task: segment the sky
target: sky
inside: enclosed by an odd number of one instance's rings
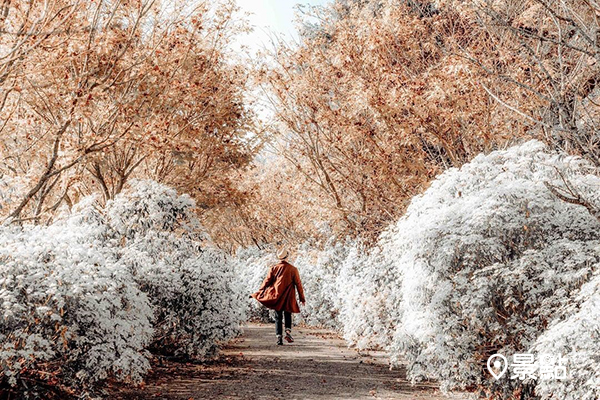
[[[294,25],[294,12],[296,4],[311,5],[323,5],[328,3],[332,0],[237,0],[238,5],[245,11],[251,13],[249,20],[250,24],[254,27],[254,31],[246,37],[242,38],[243,44],[248,46],[252,50],[256,50],[269,45],[269,36],[271,32],[278,35],[284,35],[288,38],[297,37],[296,31]]]
[[[297,4],[306,5],[325,5],[333,0],[236,0],[238,5],[242,8],[241,12],[251,13],[248,17],[248,21],[254,29],[250,34],[238,37],[234,49],[245,47],[251,57],[255,56],[256,52],[264,48],[272,50],[272,45],[269,39],[274,35],[287,39],[298,38],[294,23],[295,15],[295,7]],[[272,116],[272,112],[267,105],[266,99],[258,92],[256,92],[253,107],[260,119],[267,120]]]

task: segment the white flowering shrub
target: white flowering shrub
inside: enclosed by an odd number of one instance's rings
[[[296,259],[293,263],[298,269],[303,285],[306,301],[306,306],[301,308],[301,314],[302,321],[309,325],[318,326],[339,330],[342,326],[339,317],[342,294],[338,285],[338,276],[342,266],[352,247],[351,240],[329,243],[321,250],[313,250],[307,242],[298,250]]]
[[[179,356],[203,359],[212,356],[220,343],[238,334],[241,322],[245,320],[241,285],[228,258],[210,246],[193,213],[194,203],[186,196],[179,196],[173,189],[144,180],[108,203],[104,209],[98,209],[93,198],[85,199],[75,207],[73,213],[49,226],[0,227],[0,303],[3,309],[0,324],[0,365],[2,372],[0,387],[16,386],[23,397],[38,398],[43,395],[24,387],[25,380],[48,381],[77,391],[94,390],[96,384],[109,377],[138,383],[149,368],[148,349]]]
[[[580,400],[592,400],[600,398],[600,275],[596,274],[594,278],[583,286],[574,301],[567,304],[560,310],[561,318],[557,318],[548,329],[535,342],[530,351],[536,353],[563,356],[568,362],[569,367],[568,371],[569,379],[551,380],[539,380],[535,388],[535,393],[543,399]]]
[[[392,340],[396,325],[400,322],[401,310],[397,306],[401,299],[400,285],[401,271],[393,265],[393,261],[387,256],[389,252],[385,238],[381,238],[378,244],[367,250],[361,247],[353,247],[341,267],[337,283],[340,293],[341,304],[339,318],[344,338],[350,345],[359,349],[388,348]]]
[[[370,304],[363,300],[364,296],[368,296],[370,283],[364,279],[363,272],[368,269],[368,257],[365,255],[364,250],[361,246],[357,245],[348,250],[347,255],[337,267],[338,271],[336,275],[336,295],[338,302],[337,318],[339,321],[339,329],[347,342],[351,345],[356,345],[360,348],[368,347],[363,341],[368,335],[367,331],[371,331],[366,320],[370,317]]]
[[[70,219],[56,223],[48,227],[0,227],[0,302],[2,309],[0,324],[0,365],[2,369],[2,384],[14,386],[22,383],[22,378],[45,380],[49,376],[77,387],[84,388],[110,376],[126,381],[138,382],[150,367],[145,349],[152,339],[152,312],[145,294],[133,285],[131,274],[120,266],[118,253],[107,226],[101,223],[102,217],[92,211],[77,211]],[[24,391],[23,397],[36,397],[35,392]]]
[[[219,251],[210,247],[207,236],[199,231],[200,226],[194,212],[194,202],[186,195],[178,195],[175,190],[151,181],[140,181],[133,184],[132,189],[119,196],[106,207],[109,223],[124,246],[122,262],[125,268],[129,270],[142,291],[147,294],[154,309],[155,338],[152,347],[156,351],[181,357],[206,358],[214,355],[220,343],[234,337],[240,333],[240,323],[245,319],[242,295],[242,287],[231,262]]]
[[[596,273],[600,254],[598,244],[600,223],[583,208],[560,200],[548,191],[545,183],[562,188],[567,181],[591,201],[597,201],[599,182],[590,165],[580,159],[547,152],[541,143],[532,141],[508,150],[479,156],[461,168],[448,170],[435,180],[424,194],[413,199],[404,217],[385,234],[392,238],[389,256],[402,274],[398,290],[402,300],[390,306],[398,309],[401,316],[390,349],[394,363],[402,356],[407,362],[408,374],[415,379],[425,377],[440,380],[443,389],[476,389],[496,398],[507,398],[516,393],[533,396],[534,386],[515,380],[494,381],[485,370],[486,359],[494,352],[509,355],[527,351],[550,324],[550,331],[559,336],[567,332],[556,318],[578,318],[575,311],[565,315],[559,311],[573,302],[582,286]],[[573,328],[579,337],[594,336],[597,325],[582,323]],[[548,385],[539,388],[547,398],[556,398],[564,387]],[[592,363],[591,354],[599,354],[597,339],[580,355]],[[574,390],[572,396],[581,398],[590,388]],[[565,345],[556,349],[573,350]],[[591,376],[582,374],[579,379]]]
[[[269,268],[277,262],[275,255],[275,250],[270,248],[262,250],[255,247],[237,249],[238,250],[234,258],[236,273],[243,285],[243,294],[245,299],[243,303],[248,320],[260,322],[274,322],[275,318],[275,312],[262,305],[261,303],[250,297],[250,295],[258,290],[268,273]]]

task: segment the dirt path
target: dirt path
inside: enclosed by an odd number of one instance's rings
[[[231,342],[222,352],[220,359],[213,363],[200,365],[170,362],[161,367],[155,367],[153,372],[148,378],[144,387],[136,390],[111,390],[111,398],[118,399],[258,399],[391,399],[448,399],[438,392],[433,384],[411,386],[405,379],[403,370],[388,370],[383,353],[378,352],[360,353],[346,347],[343,341],[328,331],[310,328],[294,328],[295,343],[279,346],[275,345],[274,324],[248,324],[244,336]]]

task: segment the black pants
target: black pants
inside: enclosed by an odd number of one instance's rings
[[[292,316],[291,312],[283,311],[276,311],[277,316],[276,317],[276,334],[278,335],[282,335],[283,333],[282,326],[282,322],[284,315],[285,317],[285,328],[287,329],[291,329],[292,325]]]

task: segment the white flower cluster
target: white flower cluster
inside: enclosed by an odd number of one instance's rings
[[[325,247],[326,251],[314,251],[308,243],[299,249],[294,264],[298,269],[302,281],[306,299],[306,306],[301,309],[301,318],[306,324],[331,328],[339,328],[340,293],[337,281],[340,267],[346,258],[350,249],[349,242],[339,242]]]
[[[382,236],[376,245],[367,250],[357,246],[351,248],[348,256],[342,265],[338,279],[338,286],[340,290],[341,305],[340,312],[341,329],[344,337],[349,344],[360,349],[377,348],[388,348],[392,340],[396,325],[400,318],[401,310],[393,305],[400,303],[401,293],[397,285],[401,275],[400,270],[394,267],[391,259],[387,256],[390,252],[387,238]]]
[[[67,384],[85,387],[110,376],[127,381],[139,382],[149,368],[148,349],[183,356],[202,358],[212,355],[220,342],[238,334],[240,322],[245,319],[241,305],[241,288],[228,259],[207,244],[204,235],[198,233],[198,223],[193,214],[193,201],[185,196],[178,196],[174,190],[150,181],[135,183],[133,189],[119,196],[102,210],[96,207],[93,197],[85,199],[75,207],[72,214],[49,226],[0,227],[0,303],[3,309],[0,324],[0,363],[4,380],[17,385],[21,374],[51,371]]]
[[[544,399],[583,400],[592,400],[600,398],[600,274],[596,273],[594,278],[585,284],[577,295],[574,301],[567,303],[559,312],[560,317],[555,319],[550,326],[536,341],[532,347],[532,352],[561,355],[569,361],[569,379],[563,380],[541,380],[536,387],[536,392]]]
[[[477,157],[463,168],[449,170],[436,179],[424,194],[413,199],[405,216],[385,234],[391,238],[390,257],[402,276],[396,287],[402,293],[401,300],[392,306],[401,309],[394,338],[389,350],[394,361],[403,358],[408,362],[408,373],[414,378],[426,377],[440,380],[444,389],[462,389],[477,387],[501,397],[507,397],[516,392],[533,391],[543,398],[566,398],[558,394],[570,393],[571,398],[597,398],[600,390],[593,382],[598,380],[597,359],[600,354],[600,341],[591,339],[598,333],[598,323],[583,318],[572,304],[579,303],[590,308],[598,304],[598,291],[589,287],[598,275],[600,223],[582,207],[560,200],[550,192],[547,185],[569,192],[576,189],[578,194],[597,204],[600,180],[591,166],[580,159],[547,152],[541,143],[532,141],[523,145]],[[557,352],[576,358],[569,365],[570,372],[578,377],[579,386],[567,388],[565,381],[527,383],[528,387],[519,381],[494,381],[484,370],[485,361],[493,353],[512,354],[548,346],[553,342]],[[564,342],[580,344],[573,347]],[[565,330],[565,320],[571,322]]]
[[[152,312],[146,294],[132,283],[134,278],[120,263],[119,249],[107,225],[96,222],[101,217],[92,211],[85,215],[77,214],[73,218],[45,227],[40,226],[24,228],[2,227],[0,231],[0,303],[2,307],[2,318],[0,322],[0,361],[4,379],[8,379],[10,384],[16,384],[20,373],[42,370],[47,363],[55,363],[54,373],[59,369],[66,379],[75,382],[93,382],[111,375],[124,380],[138,381],[150,367],[145,350],[152,340]]]
[[[207,235],[199,231],[200,226],[193,212],[194,202],[186,195],[178,196],[174,189],[149,181],[134,183],[134,190],[107,204],[108,221],[115,233],[124,243],[125,252],[122,263],[131,273],[139,287],[147,294],[155,312],[155,340],[152,347],[158,351],[175,355],[198,358],[211,357],[215,352],[220,342],[230,339],[240,333],[240,322],[245,319],[240,282],[234,273],[232,262],[220,252],[210,247]]]
[[[263,322],[273,322],[276,314],[263,306],[258,301],[248,296],[257,291],[266,277],[270,266],[276,264],[275,251],[271,249],[265,250],[259,250],[256,246],[238,250],[234,258],[236,274],[243,284],[245,299],[243,303],[248,320]]]

